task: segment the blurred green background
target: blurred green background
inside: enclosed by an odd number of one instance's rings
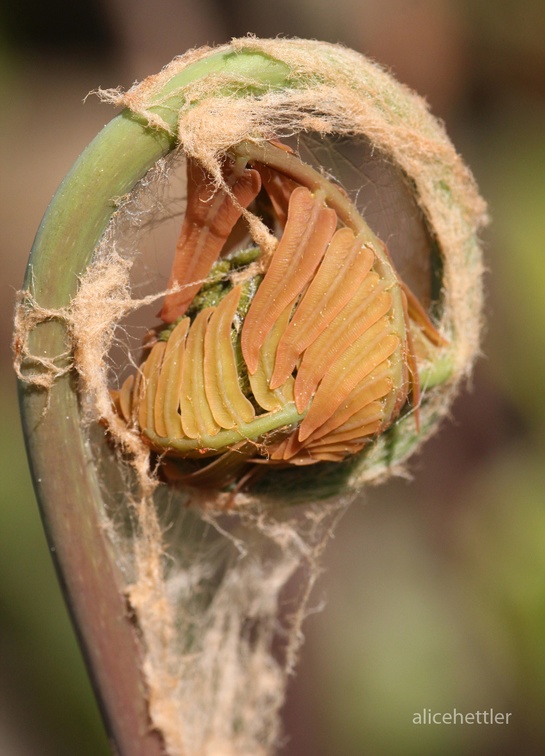
[[[19,424],[9,347],[14,295],[21,284],[30,245],[46,205],[76,156],[113,114],[86,93],[97,86],[128,86],[192,46],[222,42],[250,31],[262,36],[294,35],[342,42],[371,56],[426,97],[474,171],[494,220],[484,239],[487,269],[487,324],[482,354],[471,389],[455,402],[452,418],[411,465],[412,481],[398,479],[368,492],[349,510],[327,552],[323,577],[314,601],[327,600],[326,610],[309,617],[299,676],[292,681],[285,710],[287,756],[473,754],[540,754],[545,752],[545,110],[545,3],[539,0],[297,0],[259,3],[242,0],[82,0],[78,3],[29,1],[0,10],[0,159],[1,171],[0,236],[3,276],[1,332],[0,573],[0,753],[4,756],[107,756],[109,749],[51,564],[29,478]],[[425,708],[435,711],[512,711],[509,725],[413,726],[413,715]]]

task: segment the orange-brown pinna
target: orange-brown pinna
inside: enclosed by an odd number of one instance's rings
[[[417,356],[444,344],[428,316],[397,273],[385,246],[374,234],[342,188],[302,161],[294,152],[277,142],[262,144],[241,143],[224,157],[223,176],[227,190],[214,188],[210,177],[194,161],[187,160],[187,203],[169,283],[160,316],[164,324],[154,330],[145,361],[114,396],[119,413],[163,459],[168,476],[194,486],[220,487],[251,478],[262,465],[286,466],[341,462],[359,453],[402,414],[414,410],[414,422],[418,424],[419,381]],[[241,217],[248,208],[264,218],[278,239],[272,252],[239,243]]]

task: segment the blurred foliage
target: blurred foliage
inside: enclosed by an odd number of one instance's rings
[[[445,555],[437,552],[423,517],[414,516],[416,504],[409,495],[389,505],[387,515],[382,514],[385,500],[372,504],[367,511],[366,530],[354,529],[352,537],[353,570],[343,561],[344,575],[348,577],[329,598],[324,623],[327,629],[320,636],[320,673],[326,680],[325,689],[344,690],[343,697],[331,699],[326,732],[328,743],[322,754],[341,753],[348,756],[364,753],[431,755],[438,754],[495,754],[503,733],[480,727],[468,732],[468,727],[413,725],[413,715],[429,709],[435,712],[468,712],[493,708],[497,711],[506,711],[506,700],[491,679],[475,648],[475,635],[468,612],[466,590],[458,582],[459,573]],[[350,606],[346,623],[339,630],[338,617],[347,614],[346,605]]]
[[[545,627],[545,505],[545,469],[540,458],[520,442],[468,476],[459,495],[462,505],[448,520],[448,528],[439,533],[422,496],[404,483],[392,483],[384,494],[372,493],[363,513],[351,511],[339,531],[340,549],[333,545],[326,610],[320,621],[310,620],[310,654],[302,662],[314,684],[310,688],[310,717],[317,728],[315,749],[307,752],[322,756],[337,753],[349,756],[365,753],[426,755],[445,754],[541,754],[545,745],[545,653],[542,640]],[[413,726],[413,715],[426,709],[436,712],[474,712],[479,711],[512,712],[509,726]]]
[[[534,104],[523,99],[504,112],[503,124],[491,137],[487,146],[489,195],[494,222],[492,238],[494,247],[502,254],[489,255],[494,285],[492,295],[489,357],[494,379],[516,405],[525,421],[536,434],[536,442],[545,443],[545,397],[543,393],[543,379],[545,375],[545,350],[544,346],[545,320],[545,241],[543,222],[545,203],[545,103]]]
[[[545,646],[542,641],[545,624],[545,550],[542,545],[545,529],[545,467],[542,460],[522,443],[510,449],[508,453],[499,455],[473,480],[468,492],[469,509],[462,521],[461,535],[464,563],[463,573],[470,586],[470,597],[479,635],[481,653],[492,673],[489,679],[502,683],[504,694],[510,697],[519,734],[526,728],[543,745],[545,741],[545,724],[542,717],[545,707]],[[499,672],[503,672],[504,680],[499,680]]]

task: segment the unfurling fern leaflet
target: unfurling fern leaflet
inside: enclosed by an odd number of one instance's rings
[[[155,329],[150,351],[136,376],[130,376],[114,397],[121,417],[140,432],[151,448],[171,461],[168,474],[194,486],[220,486],[238,479],[258,464],[282,466],[339,462],[362,451],[377,435],[384,432],[402,412],[413,409],[418,423],[419,378],[412,337],[417,333],[420,345],[440,346],[444,343],[419,303],[399,278],[383,243],[376,237],[342,190],[277,142],[256,146],[245,142],[226,155],[222,169],[226,188],[214,189],[204,170],[188,159],[188,202],[161,317],[168,326]],[[227,252],[232,231],[247,208],[271,218],[270,227],[279,237],[273,252],[265,253],[254,245]],[[172,461],[190,460],[174,467]]]

